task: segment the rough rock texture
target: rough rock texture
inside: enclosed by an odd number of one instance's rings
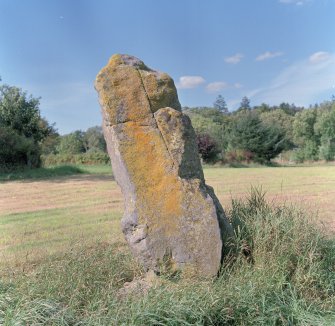
[[[147,295],[150,289],[154,287],[156,287],[160,285],[160,280],[154,272],[153,270],[149,270],[142,278],[135,278],[130,282],[126,282],[122,288],[118,291],[117,295],[119,299],[126,299],[129,295],[142,296]]]
[[[167,74],[152,70],[137,58],[126,55],[113,55],[107,66],[101,70],[96,79],[95,87],[98,92],[103,115],[103,128],[115,178],[121,188],[124,197],[125,211],[122,221],[122,229],[133,253],[146,269],[157,271],[164,269],[172,271],[181,270],[205,276],[215,276],[220,268],[223,245],[232,234],[232,229],[225,217],[224,212],[212,188],[206,185],[198,154],[194,131],[189,118],[181,112],[181,108],[173,81]]]

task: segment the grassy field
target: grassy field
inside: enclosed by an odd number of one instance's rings
[[[123,209],[122,195],[119,188],[113,179],[109,166],[94,167],[78,167],[80,174],[74,169],[60,169],[52,177],[43,170],[35,176],[18,181],[1,182],[0,187],[0,257],[3,262],[1,269],[14,265],[20,268],[26,268],[53,253],[63,251],[77,243],[100,240],[113,241],[123,241],[119,223]],[[328,233],[335,230],[335,166],[317,166],[313,167],[254,168],[205,168],[206,182],[213,187],[225,209],[229,209],[232,198],[236,199],[244,197],[248,194],[251,186],[260,187],[265,191],[268,200],[281,203],[285,202],[292,203],[305,209],[315,215],[316,222],[323,222]]]
[[[57,293],[56,297],[61,298],[69,289],[64,289],[55,281],[59,275],[72,275],[75,279],[63,281],[89,288],[91,285],[79,285],[74,281],[79,274],[83,277],[82,270],[89,274],[94,272],[85,270],[87,262],[95,266],[97,260],[106,265],[115,263],[114,259],[120,259],[117,264],[123,267],[125,275],[120,270],[112,276],[105,270],[109,283],[112,279],[118,284],[131,279],[137,273],[141,274],[139,267],[131,260],[120,229],[120,220],[123,209],[122,195],[112,176],[110,167],[70,167],[51,171],[46,169],[32,175],[25,172],[18,175],[0,176],[0,229],[0,275],[10,283],[28,276],[33,279],[46,266],[52,266],[53,275],[49,269],[41,274],[64,292],[44,288],[33,295],[27,287],[27,278],[23,283],[23,292],[31,302],[31,296],[45,299],[42,293]],[[301,167],[261,168],[205,168],[205,175],[208,184],[214,187],[215,191],[226,210],[232,212],[232,199],[245,198],[252,187],[262,187],[269,201],[275,206],[281,206],[285,203],[303,208],[312,218],[314,224],[323,228],[331,239],[335,230],[335,166]],[[288,325],[295,324],[294,317],[291,322],[282,311],[282,318],[273,319],[278,324]],[[111,319],[97,319],[86,325],[104,325],[112,324]],[[327,317],[317,318],[317,312],[313,311],[309,317],[311,325],[320,319],[326,324]],[[38,325],[82,325],[79,323],[57,322],[42,323]],[[325,310],[333,308],[334,298],[325,304]],[[302,233],[315,232],[299,224]],[[175,325],[187,323],[174,321],[161,323],[161,325],[170,324]],[[172,306],[171,297],[165,297],[167,308]],[[133,324],[151,324],[149,317],[142,322]],[[115,281],[116,274],[122,274],[121,280]],[[13,321],[7,311],[8,325]],[[191,291],[186,285],[182,285],[183,291]],[[206,283],[210,288],[209,293],[216,287]],[[181,295],[178,288],[172,295]],[[0,325],[1,321],[1,295],[0,297]],[[258,321],[270,321],[269,317]],[[77,261],[79,265],[72,265],[73,261]],[[308,235],[302,235],[305,242]],[[220,287],[219,291],[229,291]],[[89,314],[86,306],[84,314]],[[104,312],[99,311],[100,316],[104,316]],[[154,318],[152,324],[159,323]],[[103,276],[94,274],[97,279]],[[330,271],[334,277],[335,269]],[[64,299],[67,305],[72,306],[69,302]],[[230,310],[229,306],[220,308]],[[334,320],[332,314],[330,326]],[[235,291],[240,285],[235,284]],[[81,317],[83,312],[78,307]],[[243,324],[236,319],[236,324]],[[57,270],[60,265],[63,271]],[[34,324],[30,321],[23,324]],[[306,313],[305,308],[300,313]],[[238,282],[239,278],[231,282]],[[70,272],[78,274],[74,276]]]

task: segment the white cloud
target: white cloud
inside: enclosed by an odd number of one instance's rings
[[[243,87],[243,85],[239,83],[229,84],[226,82],[221,81],[219,82],[214,82],[210,83],[206,86],[206,90],[211,93],[213,93],[221,91],[221,90],[229,88],[230,89],[239,89]]]
[[[228,57],[227,57],[224,59],[226,63],[235,64],[239,63],[244,56],[243,54],[237,53],[235,55]]]
[[[283,52],[273,52],[267,51],[257,56],[255,60],[258,61],[262,61],[273,58],[280,56],[284,55],[283,54]]]
[[[190,89],[195,88],[199,86],[204,83],[205,83],[205,79],[203,77],[199,76],[183,76],[179,78],[179,82],[177,84],[177,88],[182,89]]]
[[[321,51],[317,52],[316,52],[309,57],[309,61],[314,64],[317,63],[328,60],[331,56],[330,53],[326,52]]]
[[[211,82],[213,83],[209,83],[206,87],[207,91],[212,93],[221,91],[222,90],[228,87],[228,84],[225,82]]]
[[[286,68],[271,82],[269,87],[265,87],[253,90],[247,96],[258,102],[265,102],[271,104],[277,104],[284,102],[294,103],[298,105],[307,105],[311,104],[317,100],[317,98],[326,92],[332,90],[335,82],[335,53],[331,54],[327,52],[327,56],[323,55],[312,55],[311,57],[299,62],[294,63]]]
[[[294,4],[298,6],[301,6],[307,3],[308,2],[312,1],[310,0],[279,0],[279,3],[288,4]]]

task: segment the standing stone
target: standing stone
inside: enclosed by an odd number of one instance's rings
[[[182,113],[174,82],[167,74],[152,70],[141,61],[133,56],[116,54],[112,56],[107,66],[103,68],[97,76],[95,84],[103,114],[103,129],[115,179],[120,186],[124,197],[125,211],[122,220],[122,229],[133,253],[146,269],[158,272],[165,268],[171,271],[183,270],[184,274],[188,271],[204,276],[213,276],[217,274],[221,263],[223,248],[233,233],[222,208],[212,188],[206,185],[197,149],[196,138],[189,117]]]

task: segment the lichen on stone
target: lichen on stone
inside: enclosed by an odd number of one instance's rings
[[[224,238],[232,234],[231,228],[213,191],[206,186],[198,154],[194,131],[189,118],[182,113],[176,89],[173,80],[166,74],[148,68],[140,59],[127,55],[114,55],[97,76],[95,86],[98,93],[104,119],[103,125],[104,133],[115,177],[122,190],[125,200],[125,212],[122,221],[122,229],[134,255],[148,270],[160,271],[164,266],[168,269],[185,272],[190,270],[204,276],[215,276],[220,268]]]

